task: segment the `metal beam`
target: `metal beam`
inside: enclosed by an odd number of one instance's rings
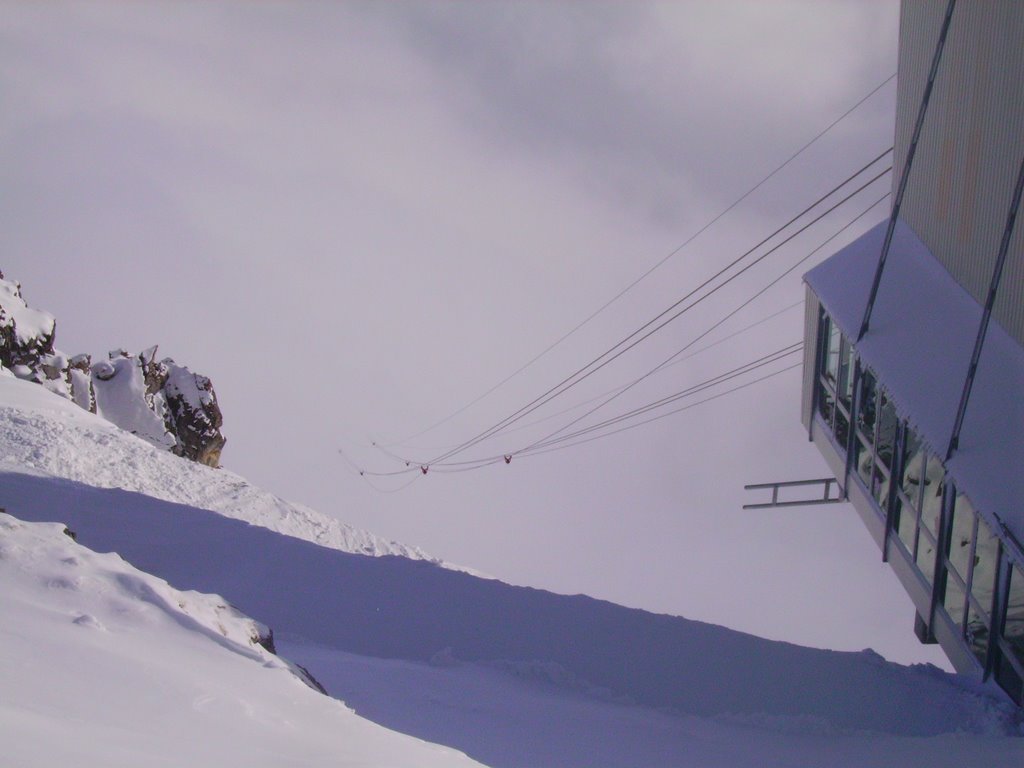
[[[960,400],[950,441],[946,452],[945,461],[949,461],[959,446],[959,438],[994,304],[1001,278],[1024,188],[1024,160],[1022,160],[1014,190],[1012,194],[1010,207],[990,285]]]
[[[839,503],[845,501],[841,486],[836,478],[824,478],[807,480],[774,482],[744,485],[744,490],[772,489],[772,497],[770,502],[743,505],[743,509],[757,509],[781,507],[804,506]],[[788,500],[779,500],[779,488],[804,487],[823,486],[823,492],[820,498]],[[834,484],[839,495],[834,497],[831,493],[831,489]]]
[[[870,319],[901,206],[927,111],[931,94],[951,22],[956,0],[949,0],[924,91],[896,193],[893,199],[893,206],[860,328],[854,343],[859,343],[868,331]]]

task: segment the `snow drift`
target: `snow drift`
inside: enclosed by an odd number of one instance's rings
[[[110,768],[148,766],[364,766],[368,764],[434,768],[477,765],[458,753],[396,734],[358,717],[340,703],[312,690],[288,663],[270,653],[256,642],[266,628],[235,611],[221,597],[177,590],[110,554],[100,555],[74,543],[61,525],[29,524],[0,513],[0,691],[0,735],[4,765],[47,768],[57,765],[102,765]]]

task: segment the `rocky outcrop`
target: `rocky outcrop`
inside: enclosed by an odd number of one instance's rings
[[[199,463],[218,467],[225,439],[221,431],[223,419],[211,381],[168,358],[158,360],[156,345],[134,355],[123,349],[115,349],[108,354],[108,359],[93,363],[90,355],[67,356],[54,348],[55,321],[52,315],[28,307],[21,294],[20,284],[5,280],[0,272],[0,365],[19,378],[38,383],[152,444]]]
[[[49,363],[54,356],[55,318],[50,314],[29,308],[22,297],[20,283],[5,280],[0,271],[0,364],[22,378],[31,378],[41,383],[47,377],[43,370],[44,360]]]
[[[225,439],[220,431],[223,419],[210,378],[190,372],[188,368],[177,365],[168,357],[159,364],[168,372],[162,388],[167,406],[165,418],[177,442],[174,451],[179,455],[209,466],[218,466]]]
[[[99,411],[116,423],[134,424],[136,433],[146,432],[145,438],[170,450],[178,455],[209,466],[218,466],[225,439],[220,431],[223,419],[210,378],[192,372],[169,358],[157,359],[158,347],[154,346],[133,357],[123,350],[109,352],[109,361],[93,367],[93,376],[103,383],[97,384]],[[148,413],[120,415],[125,406],[113,404],[114,392],[128,394],[123,399],[128,403],[145,403]]]

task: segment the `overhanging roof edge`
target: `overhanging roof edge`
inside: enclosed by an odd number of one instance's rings
[[[983,308],[952,277],[905,222],[898,222],[867,335],[855,346],[860,357],[890,394],[900,415],[912,425],[931,450],[942,456],[948,444]],[[1024,349],[995,321],[989,329],[961,435],[960,449],[947,464],[947,470],[980,511],[1003,521],[1018,540],[1024,539]],[[881,223],[805,274],[804,280],[847,338],[856,338],[883,240],[886,222]]]

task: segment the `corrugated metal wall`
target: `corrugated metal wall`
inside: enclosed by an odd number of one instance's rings
[[[980,303],[986,298],[1017,172],[1024,155],[1024,0],[958,0],[900,214],[952,274]],[[948,0],[904,0],[901,13],[896,141],[897,169],[902,169]],[[1024,345],[1024,220],[1016,228],[994,311],[994,318]]]

